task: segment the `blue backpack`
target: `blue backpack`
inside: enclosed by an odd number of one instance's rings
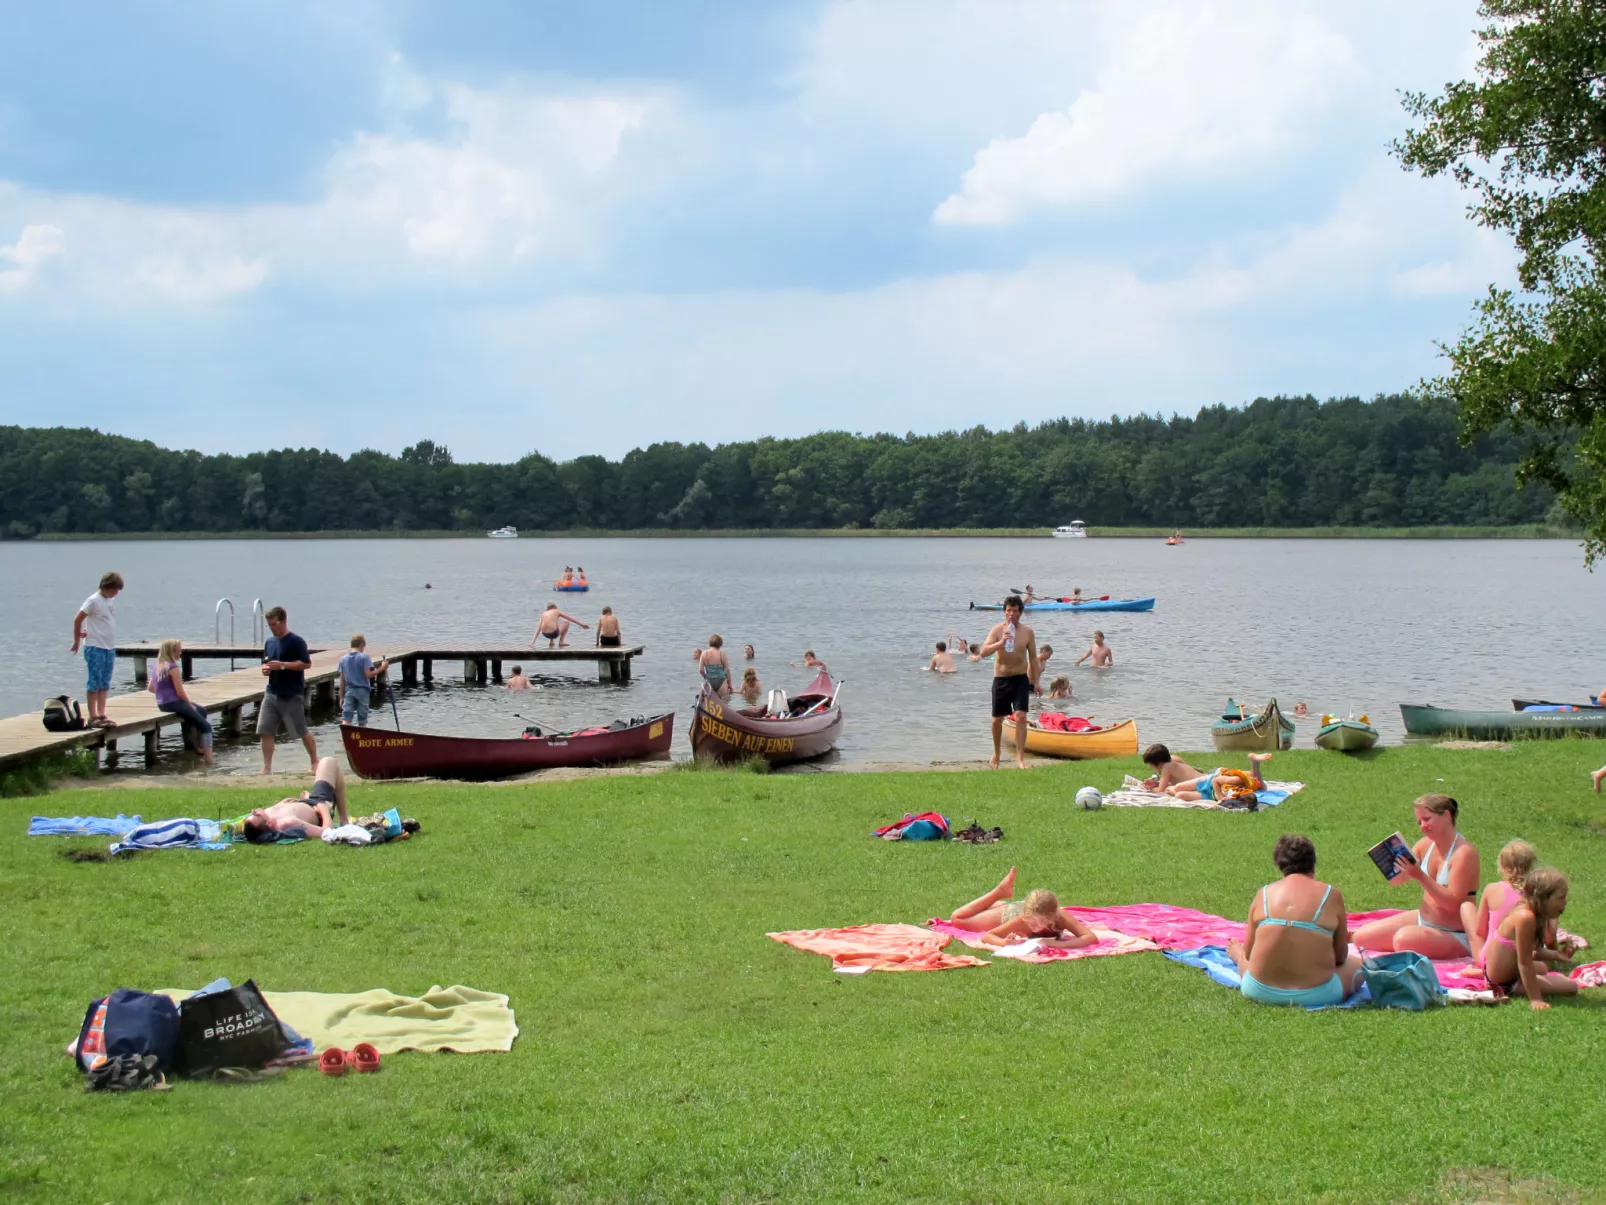
[[[107,997],[92,1001],[86,1013],[77,1044],[76,1058],[80,1068],[88,1073],[108,1059],[126,1055],[155,1055],[162,1071],[174,1070],[179,1038],[179,1009],[169,997],[121,987]]]
[[[1363,974],[1374,1002],[1380,1007],[1418,1011],[1445,1003],[1444,992],[1430,960],[1417,952],[1395,952],[1364,957]]]

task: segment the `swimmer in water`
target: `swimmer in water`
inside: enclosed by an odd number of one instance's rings
[[[1077,666],[1090,659],[1094,668],[1105,668],[1113,666],[1113,654],[1109,647],[1104,643],[1104,634],[1100,631],[1095,631],[1093,635],[1093,643],[1085,654],[1073,664]]]
[[[932,672],[947,673],[956,672],[956,667],[952,658],[948,651],[948,647],[946,641],[938,641],[935,646],[936,651],[925,670]]]
[[[510,691],[517,691],[528,690],[532,688],[530,681],[524,674],[520,665],[514,665],[505,683],[506,689]]]
[[[762,696],[762,686],[755,669],[748,666],[744,671],[740,692],[743,698],[750,704],[756,704]]]

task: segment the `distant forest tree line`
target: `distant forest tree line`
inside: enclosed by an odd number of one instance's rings
[[[1033,426],[906,436],[830,433],[718,445],[657,443],[613,461],[589,455],[559,463],[534,452],[513,463],[455,463],[447,448],[425,440],[395,456],[367,450],[345,457],[315,448],[204,456],[86,429],[0,427],[0,535],[14,540],[52,533],[447,530],[475,532],[510,524],[526,530],[953,528],[1051,526],[1079,518],[1094,526],[1239,527],[1502,525],[1560,521],[1553,491],[1540,484],[1518,489],[1514,472],[1526,449],[1519,437],[1497,430],[1462,445],[1453,402],[1387,395],[1373,400],[1275,397],[1240,408],[1212,405],[1192,416],[1057,420]]]

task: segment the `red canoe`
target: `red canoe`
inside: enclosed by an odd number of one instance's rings
[[[347,756],[353,770],[364,778],[426,777],[468,779],[494,779],[547,768],[592,766],[666,755],[670,751],[674,714],[663,714],[618,727],[508,739],[467,738],[400,732],[371,727],[343,726],[341,730]]]
[[[719,698],[706,682],[696,704],[690,737],[694,755],[700,759],[729,762],[759,756],[776,765],[804,760],[825,754],[834,747],[839,736],[843,717],[836,700],[837,688],[824,669],[804,692],[790,701],[787,715],[770,718],[765,706],[738,708]]]

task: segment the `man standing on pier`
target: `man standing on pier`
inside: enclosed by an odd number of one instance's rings
[[[308,726],[305,713],[305,671],[313,666],[306,641],[289,630],[286,611],[277,605],[266,612],[265,619],[272,635],[265,643],[262,671],[268,680],[265,694],[258,710],[257,731],[260,738],[263,758],[263,774],[271,773],[276,736],[282,725],[301,740],[308,753],[315,772],[319,762],[316,741]]]

